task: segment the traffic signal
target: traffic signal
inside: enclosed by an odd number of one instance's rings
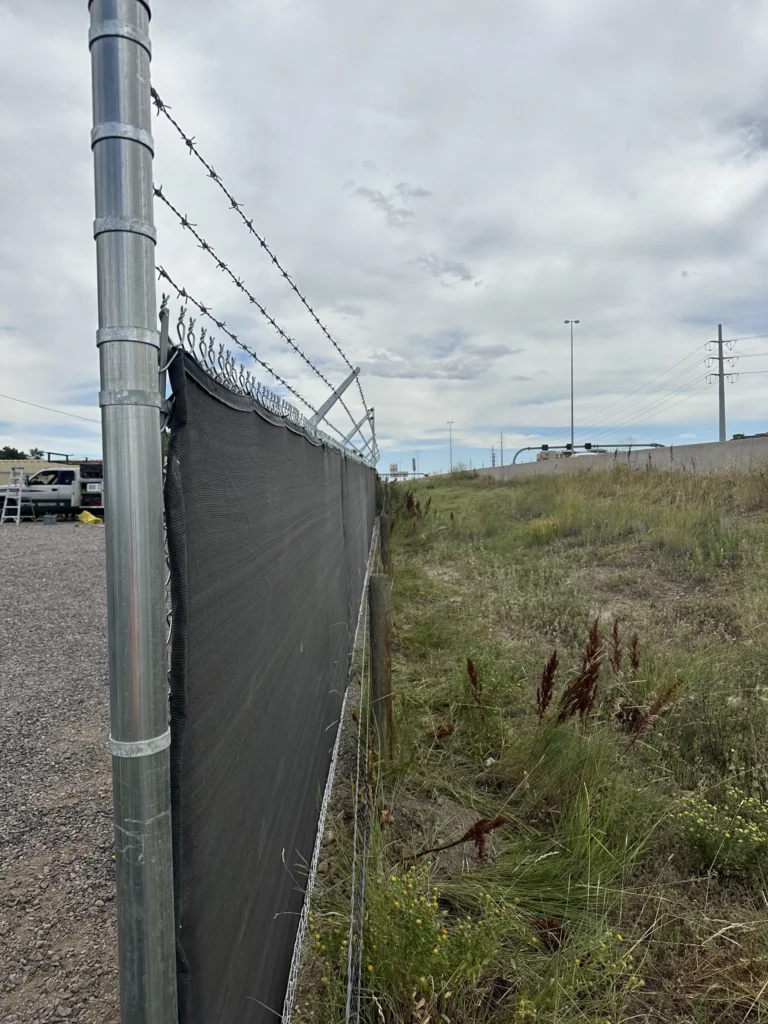
[[[549,449],[549,445],[547,444],[542,444],[541,449],[543,451],[548,451]]]

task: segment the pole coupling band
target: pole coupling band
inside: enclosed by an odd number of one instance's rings
[[[152,53],[151,43],[149,35],[127,23],[116,20],[106,20],[90,26],[89,35],[89,49],[99,39],[111,37],[124,38],[136,43],[143,48],[151,59]]]
[[[97,347],[105,343],[114,342],[135,342],[147,344],[159,349],[159,331],[149,328],[126,326],[99,327],[96,334]]]
[[[104,122],[94,127],[91,132],[91,149],[97,142],[110,138],[125,139],[137,142],[145,146],[154,156],[154,142],[152,134],[148,131],[130,124],[119,122]]]
[[[162,399],[159,392],[125,389],[127,390],[108,390],[99,392],[99,407],[122,405],[162,408]]]
[[[97,218],[94,222],[93,234],[95,239],[102,233],[117,232],[126,232],[146,236],[156,243],[157,235],[155,225],[137,218],[132,218],[112,216]]]
[[[161,751],[170,746],[171,740],[170,727],[165,733],[149,739],[137,741],[116,741],[110,734],[109,741],[109,749],[113,756],[127,758],[132,758],[152,755]]]

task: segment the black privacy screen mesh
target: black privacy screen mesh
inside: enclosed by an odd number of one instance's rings
[[[171,773],[180,1024],[273,1023],[281,1011],[302,900],[300,886],[311,855],[348,667],[375,511],[374,470],[310,441],[302,431],[219,386],[185,355],[179,354],[169,370],[175,399],[169,448],[165,498],[172,583],[173,633],[171,661]]]

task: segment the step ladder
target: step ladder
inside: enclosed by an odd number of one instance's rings
[[[0,524],[9,523],[19,524],[25,520],[35,521],[36,517],[30,498],[24,496],[25,474],[23,467],[13,467],[11,469],[0,518]],[[23,512],[26,505],[28,512]]]

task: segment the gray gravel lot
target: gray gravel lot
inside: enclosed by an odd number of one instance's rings
[[[50,527],[34,524],[0,526],[0,909],[0,1021],[4,1024],[58,1021],[119,1022],[110,761],[107,747],[109,715],[103,527],[60,523]]]

